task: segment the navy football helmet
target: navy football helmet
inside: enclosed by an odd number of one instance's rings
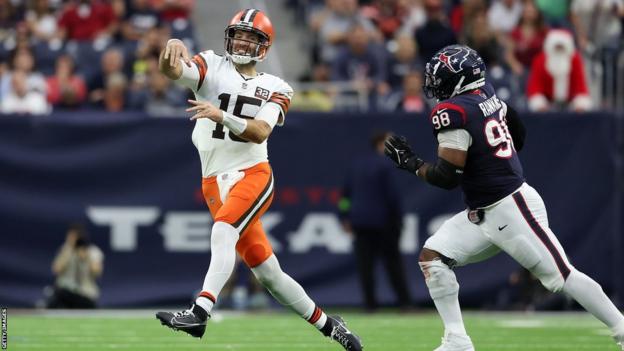
[[[424,90],[425,94],[428,98],[436,97],[439,101],[445,100],[461,93],[479,88],[485,84],[485,74],[486,68],[482,59],[475,50],[463,45],[450,45],[437,52],[429,61],[426,65]]]

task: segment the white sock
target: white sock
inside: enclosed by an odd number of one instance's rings
[[[570,295],[573,298],[589,312],[609,327],[615,333],[622,332],[617,329],[624,327],[624,317],[603,291],[600,285],[592,279],[583,273],[573,269],[572,270],[563,287],[563,291]]]
[[[275,298],[279,302],[283,305],[292,309],[302,317],[315,326],[319,330],[324,327],[327,320],[327,316],[309,297],[301,286],[287,274],[283,272],[275,255],[272,255],[261,264],[251,269],[255,276],[263,285]]]
[[[450,333],[466,335],[466,332],[458,299],[459,284],[457,282],[454,272],[445,264],[439,260],[419,263],[426,278],[426,283],[437,310],[444,324],[446,333]]]
[[[196,304],[205,310],[210,313],[219,294],[232,273],[235,265],[236,254],[235,245],[239,238],[239,234],[234,227],[227,223],[223,222],[215,222],[212,228],[211,241],[211,258],[209,268],[204,280],[202,292],[196,300]]]

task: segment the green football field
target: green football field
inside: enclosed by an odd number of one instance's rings
[[[153,316],[153,311],[114,311],[37,313],[26,311],[14,311],[8,310],[8,350],[188,350],[245,350],[264,351],[287,350],[343,350],[340,346],[323,337],[311,326],[293,314],[283,313],[240,314],[228,313],[216,315],[214,320],[210,321],[204,338],[200,340],[165,328]],[[589,315],[577,313],[552,314],[494,313],[466,313],[466,324],[478,351],[590,350],[595,351],[618,351],[607,329]],[[443,327],[435,314],[428,312],[409,314],[395,314],[389,313],[369,314],[347,313],[342,314],[349,326],[361,336],[366,350],[432,350],[438,346]]]

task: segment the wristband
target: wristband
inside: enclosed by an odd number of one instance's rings
[[[244,119],[233,115],[224,111],[223,112],[223,119],[222,124],[232,131],[234,134],[239,135],[244,132],[247,127],[248,122]]]

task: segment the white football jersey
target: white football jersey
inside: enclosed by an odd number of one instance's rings
[[[284,80],[270,74],[259,73],[254,77],[246,77],[239,73],[232,62],[224,56],[215,54],[211,49],[194,56],[190,67],[183,62],[183,70],[182,75],[177,82],[193,90],[197,101],[208,101],[220,109],[238,117],[254,119],[262,108],[271,108],[280,112],[276,124],[282,126],[294,91]],[[206,118],[197,119],[192,135],[192,141],[198,150],[200,157],[203,177],[209,177],[225,172],[245,169],[264,161],[268,160],[266,140],[260,144],[246,141],[229,131],[227,127]],[[272,128],[274,123],[269,122]]]

